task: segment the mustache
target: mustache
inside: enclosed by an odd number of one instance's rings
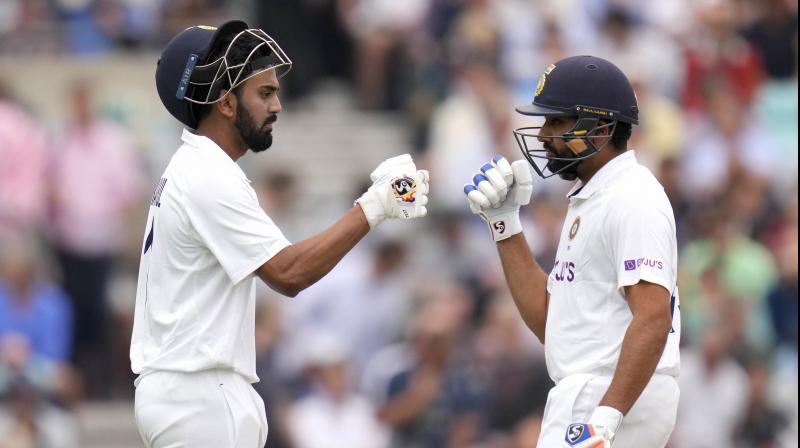
[[[264,124],[265,125],[271,124],[277,121],[278,117],[277,114],[273,114],[275,113],[271,114],[265,119]]]

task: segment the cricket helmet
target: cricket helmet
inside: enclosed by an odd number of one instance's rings
[[[194,110],[194,105],[212,104],[222,99],[220,92],[224,89],[230,91],[251,77],[266,70],[275,69],[279,79],[291,69],[292,63],[274,39],[260,29],[252,29],[243,21],[233,20],[216,27],[200,25],[187,28],[174,37],[165,47],[158,62],[155,75],[157,89],[160,99],[170,114],[190,128],[195,129],[199,122]],[[230,50],[237,47],[237,51]]]
[[[560,116],[577,118],[575,125],[563,135],[540,135],[542,126],[522,127],[515,130],[514,135],[523,154],[539,175],[544,178],[559,174],[568,179],[575,179],[561,174],[577,166],[580,161],[595,155],[605,143],[598,148],[591,139],[601,129],[608,128],[611,135],[619,122],[638,124],[638,110],[637,99],[631,84],[623,72],[611,62],[598,57],[584,55],[565,58],[552,64],[545,69],[539,80],[532,103],[516,108],[517,112],[524,115],[549,117]],[[576,155],[572,157],[550,156],[537,139],[541,137],[564,139]],[[546,166],[539,166],[535,159],[546,160]],[[551,174],[544,173],[546,167]]]

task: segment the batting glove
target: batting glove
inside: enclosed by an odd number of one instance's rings
[[[429,176],[427,170],[417,170],[410,154],[404,154],[383,161],[371,174],[372,186],[355,202],[360,205],[372,229],[386,219],[412,219],[422,217],[427,214],[426,205],[428,201],[427,194],[429,190],[428,182]]]
[[[517,160],[511,164],[503,157],[498,155],[493,157],[491,162],[481,166],[481,172],[473,176],[472,183],[465,185],[464,189],[471,211],[484,219],[488,225],[495,241],[500,241],[510,237],[522,231],[519,215],[520,206],[528,204],[532,193],[532,178],[527,160]]]
[[[611,444],[621,424],[623,416],[622,413],[615,409],[607,406],[599,406],[595,410],[590,418],[588,423],[572,423],[567,429],[565,437],[566,446],[570,448],[611,448]]]

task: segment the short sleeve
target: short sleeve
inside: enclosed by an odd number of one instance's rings
[[[290,244],[280,230],[259,205],[255,192],[244,178],[223,179],[221,174],[207,183],[204,189],[195,188],[190,192],[186,207],[187,214],[199,236],[216,258],[234,284],[240,282],[268,260]]]
[[[606,221],[609,249],[615,268],[618,289],[632,285],[642,280],[661,285],[670,292],[674,289],[676,277],[675,269],[677,252],[674,222],[669,210],[662,210],[656,201],[650,202],[643,201],[633,204],[622,204],[611,209]]]

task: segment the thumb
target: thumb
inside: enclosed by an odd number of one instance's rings
[[[532,177],[528,162],[524,160],[517,160],[510,165],[514,176],[515,189],[513,198],[514,203],[521,206],[529,204],[532,193]]]

